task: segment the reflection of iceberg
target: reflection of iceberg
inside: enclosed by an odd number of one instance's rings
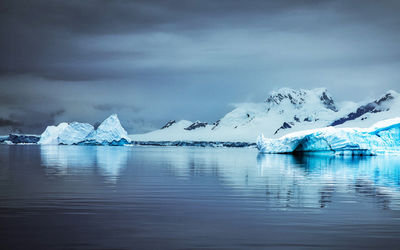
[[[127,163],[128,151],[131,148],[125,147],[97,147],[97,165],[101,170],[103,174],[102,175],[110,177],[114,179],[120,175],[121,169],[125,167]]]
[[[191,149],[181,150],[167,149],[172,152],[157,151],[142,158],[151,161],[149,157],[154,157],[169,171],[180,178],[186,179],[198,176],[210,178],[217,181],[218,185],[222,185],[231,192],[226,193],[233,199],[251,197],[251,200],[258,200],[261,207],[266,205],[270,209],[309,209],[329,207],[336,200],[334,196],[339,196],[342,201],[344,196],[349,203],[358,202],[353,198],[361,195],[366,199],[376,199],[375,203],[391,209],[400,209],[400,157],[393,156],[389,157],[380,156],[374,157],[337,157],[333,155],[327,156],[311,156],[272,154],[261,154],[255,159],[253,149],[224,149]]]
[[[70,146],[66,147],[55,145],[42,145],[40,147],[42,164],[47,167],[47,171],[50,171],[59,174],[68,174],[81,173],[87,171],[92,171],[91,168],[95,163],[96,159],[96,147],[92,147]]]
[[[325,207],[330,201],[334,194],[341,193],[346,195],[349,192],[359,193],[365,195],[381,199],[381,202],[393,209],[400,209],[400,158],[391,158],[382,157],[364,158],[360,157],[346,158],[310,156],[268,155],[260,154],[258,157],[258,168],[259,174],[264,177],[259,181],[266,183],[267,196],[279,206],[284,205],[288,207]]]
[[[90,146],[86,147],[80,146],[69,146],[47,145],[43,145],[40,147],[41,151],[41,160],[43,165],[46,166],[46,170],[49,174],[64,175],[92,173],[100,169],[100,173],[108,178],[115,180],[120,174],[121,169],[126,166],[129,147],[102,147]]]

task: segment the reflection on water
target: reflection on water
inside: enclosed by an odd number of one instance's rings
[[[4,249],[52,249],[188,249],[192,248],[225,249],[273,248],[286,249],[300,248],[353,249],[377,248],[396,249],[400,240],[400,157],[345,157],[323,156],[259,155],[255,149],[143,147],[39,146],[4,146],[0,147],[0,240]]]
[[[40,147],[40,150],[42,163],[46,168],[46,172],[50,175],[84,174],[89,174],[98,168],[99,168],[101,175],[107,177],[109,181],[115,182],[120,174],[120,171],[127,165],[128,148],[124,147],[117,147],[75,146],[44,145]]]
[[[151,157],[146,157],[147,152],[137,158],[149,164],[152,160],[156,162],[175,176],[184,179],[195,176],[216,176],[220,183],[243,195],[264,196],[268,202],[267,206],[273,209],[309,208],[324,208],[332,202],[332,195],[361,195],[373,197],[377,204],[385,208],[400,209],[400,157],[349,157],[301,155],[289,155],[247,154],[232,161],[230,153],[222,151],[215,154],[208,151],[201,152],[180,150],[173,152],[169,150],[151,153]],[[94,171],[103,176],[110,182],[116,182],[122,170],[126,166],[131,147],[122,147],[42,146],[40,150],[42,163],[46,168],[46,172],[50,175],[90,174]],[[255,156],[257,160],[256,164],[252,165]]]
[[[342,194],[349,195],[362,195],[374,197],[383,208],[400,209],[400,157],[356,157],[318,156],[307,155],[303,156],[271,155],[267,155],[259,154],[257,158],[258,164],[259,176],[262,176],[262,182],[266,183],[266,192],[269,198],[276,202],[279,207],[324,207],[332,201],[332,196]]]

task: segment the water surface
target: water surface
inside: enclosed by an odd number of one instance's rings
[[[397,249],[400,242],[400,157],[363,157],[349,158],[321,156],[258,155],[256,149],[197,148],[193,147],[130,147],[62,146],[16,146],[0,145],[0,243],[2,249],[261,249],[269,248],[274,249]]]

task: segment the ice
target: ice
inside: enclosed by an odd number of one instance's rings
[[[69,124],[67,123],[61,123],[56,126],[48,126],[42,134],[38,144],[53,144],[57,145],[60,144],[71,145],[75,144],[96,145],[123,145],[131,142],[131,140],[123,127],[122,127],[117,115],[113,114],[101,123],[99,127],[95,130],[92,125],[85,123],[73,122]]]
[[[61,123],[57,126],[48,126],[41,136],[38,144],[49,144],[54,145],[63,144],[67,145],[76,144],[84,140],[94,129],[92,125],[85,123],[73,122],[69,124],[67,123]]]
[[[94,127],[91,125],[87,123],[72,122],[59,134],[58,143],[67,145],[76,144],[84,140],[88,135],[94,131]]]
[[[39,141],[38,140],[38,144],[51,144],[55,145],[59,144],[59,136],[64,129],[69,126],[69,124],[64,122],[56,126],[48,126],[45,131],[41,134],[41,137]]]
[[[309,130],[291,133],[277,139],[266,138],[261,134],[257,141],[257,147],[261,153],[285,153],[308,152],[331,152],[340,155],[364,155],[387,154],[400,154],[400,117],[397,118],[381,121],[368,128],[345,128],[329,127],[318,129]]]
[[[99,127],[90,134],[87,137],[83,143],[86,144],[91,144],[110,145],[108,144],[117,145],[121,145],[126,144],[132,142],[128,135],[126,131],[122,126],[116,114],[113,114],[101,123]]]

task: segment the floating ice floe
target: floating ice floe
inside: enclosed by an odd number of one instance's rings
[[[261,134],[258,138],[257,143],[257,147],[261,153],[288,153],[311,152],[329,152],[341,155],[363,155],[400,154],[400,117],[382,121],[375,124],[369,128],[343,128],[329,127],[317,129],[296,132],[288,134],[278,139],[272,139],[266,138]]]

